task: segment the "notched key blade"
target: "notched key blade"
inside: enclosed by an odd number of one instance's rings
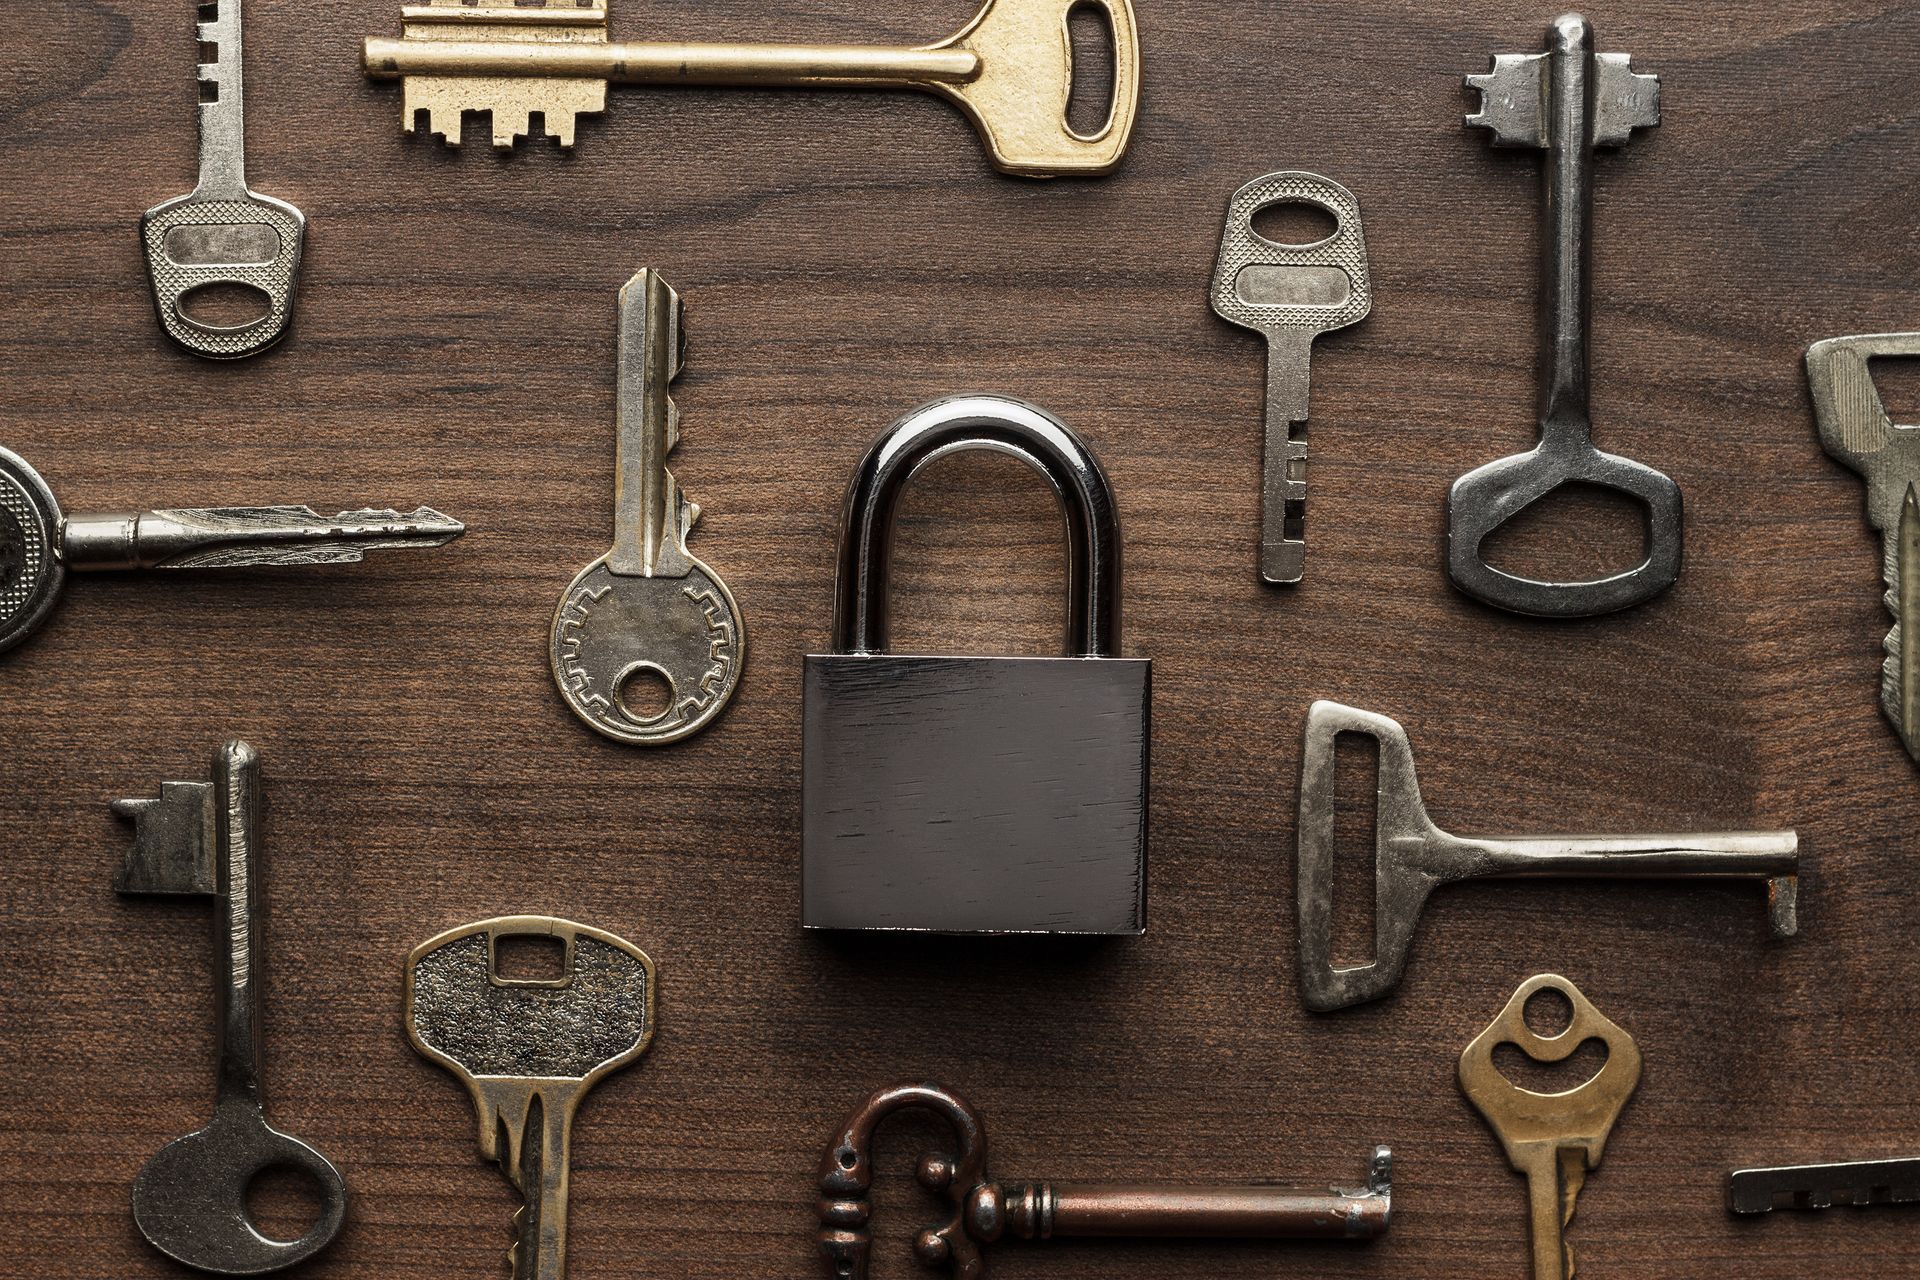
[[[391,509],[360,509],[325,518],[308,506],[161,510],[142,517],[139,538],[143,549],[154,547],[151,567],[161,569],[222,569],[359,563],[371,551],[439,547],[464,534],[464,524],[425,506],[407,515]]]
[[[113,813],[134,823],[135,837],[114,887],[117,894],[134,895],[208,896],[216,891],[213,787],[209,783],[163,782],[158,798],[132,798],[113,801]]]
[[[1728,1177],[1728,1211],[1743,1215],[1766,1213],[1776,1208],[1819,1211],[1836,1205],[1863,1207],[1920,1202],[1920,1159],[1906,1158],[1811,1165],[1753,1168],[1733,1171]]]
[[[1657,75],[1636,73],[1631,68],[1630,54],[1602,53],[1595,55],[1595,100],[1593,120],[1593,140],[1596,146],[1617,147],[1628,143],[1635,129],[1656,127],[1660,122],[1660,83]]]
[[[1467,126],[1489,128],[1497,145],[1517,147],[1544,147],[1547,140],[1545,99],[1547,54],[1495,54],[1490,73],[1466,76],[1466,86],[1481,93],[1480,110],[1466,117]]]

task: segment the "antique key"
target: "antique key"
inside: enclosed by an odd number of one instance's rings
[[[1920,332],[1837,337],[1816,343],[1808,350],[1806,361],[1821,442],[1826,452],[1865,480],[1868,524],[1880,535],[1885,603],[1895,622],[1885,639],[1880,703],[1910,756],[1920,762],[1920,640],[1920,562],[1920,448],[1920,428],[1894,424],[1873,382],[1870,359],[1920,356]]]
[[[571,1123],[589,1088],[642,1055],[654,1032],[655,981],[654,965],[644,952],[611,933],[551,917],[513,916],[480,921],[436,936],[412,950],[407,964],[405,1021],[415,1049],[459,1077],[470,1091],[478,1116],[482,1157],[496,1161],[525,1201],[515,1217],[515,1243],[507,1254],[513,1280],[564,1280]],[[565,950],[559,978],[519,979],[501,976],[496,959],[499,940],[520,935],[553,939]]]
[[[147,1162],[134,1183],[132,1202],[136,1225],[154,1247],[185,1265],[225,1275],[255,1275],[290,1267],[327,1247],[345,1219],[346,1189],[336,1167],[312,1147],[269,1126],[264,1117],[261,1072],[265,897],[262,888],[259,758],[249,745],[235,740],[214,754],[211,782],[164,782],[157,799],[119,800],[113,810],[136,823],[136,838],[115,888],[120,894],[207,897],[216,903],[213,929],[218,1018],[217,1088],[213,1120],[207,1127],[169,1143]],[[268,1168],[291,1168],[307,1174],[318,1188],[321,1208],[317,1222],[298,1241],[286,1242],[265,1237],[246,1216],[246,1189],[255,1175]]]
[[[1595,54],[1592,28],[1580,14],[1566,14],[1552,24],[1544,54],[1495,56],[1491,73],[1466,78],[1482,94],[1482,109],[1466,123],[1491,130],[1496,144],[1545,150],[1543,214],[1546,238],[1542,277],[1542,307],[1549,351],[1538,444],[1533,450],[1482,466],[1455,481],[1448,502],[1448,565],[1456,587],[1489,605],[1538,617],[1580,617],[1616,611],[1642,603],[1670,587],[1680,574],[1683,548],[1682,496],[1677,485],[1664,474],[1637,462],[1598,450],[1591,442],[1589,330],[1594,149],[1626,145],[1633,130],[1660,123],[1658,77],[1633,73],[1627,54]],[[1618,490],[1645,505],[1646,559],[1634,569],[1588,582],[1544,582],[1500,571],[1481,558],[1483,541],[1523,510],[1568,483]]]
[[[290,203],[253,193],[246,185],[241,0],[200,0],[198,32],[202,61],[199,68],[200,178],[193,192],[150,209],[143,218],[142,235],[157,312],[167,334],[190,351],[212,359],[255,356],[281,339],[291,318],[306,226],[304,215]],[[212,323],[194,316],[194,298],[199,292],[215,285],[238,286],[257,298],[262,307],[259,317],[239,324]]]
[[[1369,265],[1357,199],[1347,189],[1317,174],[1279,171],[1242,186],[1230,204],[1212,290],[1212,308],[1224,319],[1266,335],[1268,358],[1259,571],[1263,580],[1274,585],[1300,582],[1306,550],[1304,528],[1311,351],[1316,337],[1364,320],[1372,308]],[[1334,234],[1313,245],[1282,245],[1255,233],[1252,220],[1261,210],[1288,202],[1321,208],[1336,219]]]
[[[1383,997],[1401,980],[1421,913],[1430,894],[1441,885],[1474,878],[1764,879],[1772,930],[1778,938],[1797,933],[1798,841],[1793,831],[1728,834],[1617,836],[1532,836],[1497,839],[1455,837],[1434,825],[1423,805],[1406,730],[1390,718],[1321,700],[1313,704],[1308,717],[1299,804],[1297,876],[1300,978],[1305,1006],[1319,1012],[1331,1011]],[[1336,968],[1332,956],[1335,743],[1343,732],[1375,738],[1379,746],[1375,854],[1375,947],[1371,963]]]
[[[955,1155],[929,1153],[918,1162],[917,1177],[923,1186],[953,1206],[947,1222],[918,1233],[912,1250],[918,1262],[929,1270],[948,1266],[960,1280],[984,1280],[988,1270],[980,1249],[1005,1239],[1036,1240],[1097,1237],[1288,1238],[1365,1241],[1387,1231],[1391,1216],[1391,1152],[1375,1146],[1368,1160],[1364,1187],[1292,1188],[1262,1184],[1238,1185],[995,1183],[987,1175],[987,1139],[982,1118],[966,1100],[939,1084],[921,1082],[881,1089],[855,1110],[820,1165],[819,1240],[831,1273],[840,1280],[865,1280],[869,1270],[873,1133],[894,1112],[917,1109],[932,1112],[951,1125],[959,1146]]]
[[[1901,1158],[1808,1165],[1742,1169],[1730,1173],[1726,1192],[1729,1212],[1744,1215],[1766,1213],[1778,1206],[1802,1210],[1822,1210],[1837,1204],[1856,1207],[1920,1203],[1920,1158]]]
[[[708,725],[730,701],[744,666],[746,639],[738,608],[724,581],[687,550],[685,541],[701,510],[684,498],[666,462],[679,440],[678,413],[668,391],[684,360],[683,303],[655,271],[642,269],[621,290],[617,382],[615,543],[610,551],[576,575],[556,611],[550,634],[550,664],[566,703],[586,724],[609,738],[634,745],[661,745],[688,737]],[[635,705],[635,677],[650,677],[666,687],[660,710],[648,712]]]
[[[465,526],[425,506],[406,516],[392,510],[358,510],[325,519],[308,507],[229,507],[63,515],[50,489],[34,469],[14,453],[0,447],[0,653],[14,647],[40,627],[58,599],[68,572],[150,569],[225,569],[355,563],[371,550],[440,547],[463,534]]]
[[[1512,1167],[1528,1179],[1533,1280],[1570,1280],[1575,1271],[1572,1250],[1562,1239],[1588,1172],[1598,1167],[1614,1124],[1640,1081],[1642,1061],[1636,1044],[1622,1029],[1599,1013],[1570,980],[1555,974],[1543,974],[1525,981],[1495,1020],[1462,1053],[1459,1068],[1460,1086],[1500,1139]],[[1547,1096],[1514,1085],[1494,1064],[1493,1051],[1501,1044],[1512,1044],[1538,1063],[1563,1062],[1590,1038],[1604,1042],[1608,1058],[1597,1074],[1573,1090]],[[1530,996],[1547,989],[1558,991],[1573,1005],[1570,1025],[1558,1035],[1541,1037],[1527,1025],[1523,1009]]]
[[[920,48],[659,42],[609,44],[607,0],[491,0],[429,0],[403,6],[403,39],[368,38],[364,46],[364,69],[373,78],[402,78],[404,125],[412,133],[424,111],[431,131],[458,146],[464,112],[491,112],[494,145],[508,149],[530,132],[532,115],[566,148],[573,144],[577,114],[604,112],[608,82],[672,85],[917,89],[939,95],[956,104],[980,132],[995,165],[1005,172],[1034,177],[1104,174],[1117,166],[1129,140],[1139,95],[1139,49],[1130,0],[988,0],[967,26],[946,41]],[[1066,119],[1074,78],[1068,16],[1084,2],[1103,10],[1111,29],[1114,59],[1111,108],[1103,128],[1080,134]]]

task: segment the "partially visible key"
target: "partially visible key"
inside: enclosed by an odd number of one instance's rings
[[[666,462],[679,440],[678,413],[668,391],[684,360],[683,303],[655,271],[643,269],[621,291],[617,384],[615,543],[610,551],[576,575],[556,611],[550,634],[550,664],[568,707],[590,727],[613,740],[635,745],[661,745],[688,737],[708,725],[723,710],[736,688],[744,664],[746,639],[738,607],[723,580],[687,550],[686,539],[701,511],[684,498]],[[663,688],[657,709],[643,705],[638,686],[650,680]]]
[[[1880,535],[1885,605],[1895,621],[1884,641],[1881,705],[1912,759],[1920,762],[1920,641],[1920,531],[1920,428],[1893,423],[1871,376],[1870,359],[1920,356],[1920,333],[1890,333],[1833,338],[1814,344],[1805,356],[1821,442],[1828,455],[1857,473],[1866,484],[1866,514],[1869,525]]]
[[[1360,322],[1372,309],[1369,265],[1357,199],[1345,187],[1313,173],[1286,171],[1266,175],[1240,188],[1230,204],[1212,290],[1212,306],[1222,318],[1267,336],[1268,358],[1259,573],[1268,584],[1294,584],[1302,579],[1306,546],[1304,528],[1311,350],[1317,336]],[[1316,206],[1332,215],[1337,225],[1332,235],[1311,245],[1282,245],[1255,233],[1252,219],[1265,208],[1288,203]]]
[[[346,1188],[335,1166],[311,1146],[270,1127],[264,1117],[261,1080],[265,897],[262,888],[259,757],[246,743],[234,741],[215,752],[211,782],[164,782],[157,799],[119,800],[113,810],[136,823],[136,840],[115,887],[120,894],[209,898],[216,904],[213,930],[218,1019],[217,1086],[213,1119],[207,1127],[169,1143],[147,1162],[134,1183],[132,1202],[137,1227],[155,1248],[187,1266],[225,1275],[255,1275],[290,1267],[327,1247],[343,1224]],[[292,1168],[308,1175],[318,1189],[321,1210],[315,1224],[296,1242],[270,1239],[247,1216],[247,1189],[254,1176],[269,1168]]]
[[[59,598],[68,572],[150,569],[224,569],[354,563],[373,550],[439,547],[462,535],[466,526],[424,506],[407,516],[393,510],[358,510],[327,518],[306,507],[230,507],[64,515],[42,477],[18,455],[0,447],[0,654],[20,643],[41,626]]]
[[[486,920],[444,933],[416,947],[408,959],[405,1019],[410,1040],[420,1053],[455,1074],[467,1086],[477,1111],[480,1149],[521,1193],[524,1203],[515,1218],[515,1243],[507,1255],[513,1280],[564,1280],[570,1131],[575,1111],[591,1086],[642,1055],[654,1033],[655,967],[644,952],[611,933],[551,917],[517,916]],[[565,950],[559,978],[517,979],[500,975],[496,950],[501,939],[519,935],[553,939]]]
[[[143,218],[142,235],[158,317],[169,336],[193,353],[218,360],[256,355],[280,341],[290,322],[306,227],[304,215],[294,205],[249,191],[245,171],[241,0],[199,0],[198,9],[200,132],[200,178],[193,192],[150,209]],[[210,286],[238,286],[258,300],[260,315],[243,323],[227,323],[196,316],[196,295]]]
[[[1513,1169],[1528,1178],[1533,1280],[1570,1280],[1575,1272],[1572,1249],[1563,1239],[1588,1172],[1598,1167],[1613,1126],[1641,1078],[1642,1060],[1636,1044],[1622,1029],[1599,1013],[1571,981],[1556,974],[1543,974],[1525,981],[1499,1015],[1463,1052],[1459,1066],[1460,1086],[1500,1139]],[[1538,1063],[1563,1062],[1590,1038],[1604,1042],[1608,1057],[1598,1073],[1574,1090],[1545,1096],[1515,1085],[1494,1065],[1493,1052],[1500,1043],[1512,1044]],[[1542,1037],[1529,1028],[1523,1011],[1528,998],[1549,988],[1563,994],[1574,1008],[1571,1023],[1558,1035]]]
[[[1728,1207],[1731,1213],[1744,1215],[1766,1213],[1779,1206],[1800,1210],[1821,1210],[1837,1205],[1864,1207],[1920,1202],[1920,1159],[1902,1158],[1810,1165],[1744,1169],[1731,1172],[1728,1182]]]

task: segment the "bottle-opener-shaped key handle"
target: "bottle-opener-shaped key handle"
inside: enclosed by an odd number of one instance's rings
[[[337,1169],[311,1146],[272,1128],[264,1118],[261,1083],[261,998],[264,958],[261,936],[265,901],[258,854],[260,795],[258,756],[246,743],[230,742],[216,754],[211,783],[164,782],[158,799],[120,800],[114,810],[136,822],[137,837],[115,889],[122,894],[203,897],[215,902],[214,930],[219,1028],[217,1085],[214,1116],[208,1127],[171,1142],[147,1162],[134,1183],[132,1202],[136,1225],[154,1247],[187,1266],[224,1275],[253,1275],[281,1270],[316,1254],[333,1240],[344,1220],[347,1190]],[[296,1241],[271,1240],[254,1226],[246,1211],[247,1187],[257,1174],[271,1168],[293,1168],[309,1176],[320,1194],[320,1214],[314,1225]]]
[[[1543,974],[1523,982],[1501,1013],[1462,1053],[1458,1069],[1461,1088],[1498,1136],[1514,1169],[1529,1178],[1534,1280],[1565,1280],[1574,1274],[1571,1249],[1564,1244],[1563,1233],[1588,1170],[1598,1167],[1612,1129],[1641,1077],[1642,1059],[1636,1044],[1622,1029],[1601,1014],[1570,980],[1555,974]],[[1590,1039],[1604,1043],[1608,1058],[1597,1074],[1573,1090],[1552,1094],[1537,1093],[1514,1084],[1494,1064],[1493,1053],[1500,1044],[1511,1044],[1538,1063],[1553,1064],[1565,1061]],[[1558,1035],[1540,1036],[1525,1021],[1525,1004],[1542,990],[1556,990],[1571,1003],[1570,1024]]]
[[[918,1162],[917,1179],[952,1208],[947,1220],[917,1233],[912,1252],[926,1269],[949,1268],[959,1280],[984,1280],[988,1270],[981,1248],[1008,1239],[1035,1241],[1092,1237],[1277,1238],[1366,1240],[1387,1231],[1391,1216],[1391,1152],[1376,1146],[1369,1156],[1364,1187],[1292,1188],[1269,1185],[1083,1184],[990,1181],[987,1172],[987,1137],[982,1119],[966,1099],[930,1081],[882,1088],[856,1109],[821,1161],[820,1244],[835,1280],[864,1280],[869,1271],[873,1137],[879,1125],[896,1112],[923,1109],[947,1121],[958,1144],[953,1155],[930,1153]]]

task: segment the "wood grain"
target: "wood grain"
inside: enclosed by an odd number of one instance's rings
[[[0,664],[0,1069],[0,1276],[174,1275],[132,1227],[128,1185],[155,1148],[201,1122],[211,1094],[208,917],[194,906],[116,901],[110,883],[127,838],[106,803],[200,771],[218,739],[245,736],[265,753],[272,913],[268,1083],[276,1122],[333,1156],[355,1191],[348,1229],[308,1277],[500,1275],[512,1196],[477,1156],[466,1096],[401,1037],[400,960],[438,930],[504,911],[561,913],[632,938],[660,964],[660,1036],[642,1064],[599,1088],[576,1126],[572,1261],[578,1277],[813,1275],[813,1165],[853,1103],[896,1077],[941,1077],[985,1110],[1003,1176],[1351,1179],[1376,1139],[1399,1154],[1395,1228],[1371,1248],[1097,1243],[999,1251],[1001,1277],[1516,1276],[1525,1268],[1524,1190],[1453,1083],[1456,1055],[1530,973],[1562,971],[1640,1042],[1648,1069],[1569,1235],[1594,1278],[1920,1276],[1910,1213],[1726,1216],[1722,1178],[1739,1163],[1920,1153],[1915,772],[1874,705],[1883,616],[1858,484],[1818,450],[1798,357],[1818,336],[1912,326],[1920,313],[1920,3],[1625,0],[1595,14],[1602,42],[1664,78],[1666,124],[1598,165],[1595,406],[1601,444],[1667,470],[1686,490],[1689,563],[1672,593],[1628,615],[1555,626],[1485,611],[1450,591],[1440,563],[1444,492],[1452,477],[1532,440],[1537,165],[1461,128],[1461,75],[1537,43],[1551,11],[1515,0],[1141,0],[1147,92],[1134,150],[1111,180],[1036,184],[996,176],[956,112],[913,95],[624,90],[571,154],[447,152],[400,134],[397,90],[361,81],[357,40],[398,29],[393,0],[250,0],[252,182],[303,207],[313,225],[296,332],[280,351],[232,368],[170,350],[152,317],[134,230],[142,210],[188,186],[194,149],[188,0],[44,0],[0,38],[0,429],[73,506],[256,501],[434,503],[473,528],[448,551],[305,575],[78,581],[47,632]],[[874,434],[921,401],[970,388],[1031,397],[1081,430],[1111,471],[1126,524],[1128,651],[1156,659],[1150,934],[1110,946],[822,939],[798,930],[801,656],[826,643],[841,488]],[[1798,827],[1805,847],[1804,937],[1773,945],[1755,889],[1535,884],[1459,888],[1436,899],[1398,995],[1338,1017],[1306,1015],[1293,976],[1291,840],[1301,727],[1316,696],[1378,709],[1408,724],[1436,819],[1460,831]],[[679,479],[707,511],[695,547],[731,583],[751,626],[751,668],[727,718],[688,746],[650,754],[601,742],[564,711],[543,661],[548,618],[571,575],[609,543],[614,292],[636,266],[658,266],[690,304]],[[1322,171],[1359,194],[1373,257],[1376,313],[1316,355],[1307,582],[1275,592],[1253,575],[1261,344],[1211,316],[1205,297],[1226,198],[1247,178],[1289,165]],[[913,499],[898,578],[902,646],[1045,653],[1055,644],[1060,528],[1038,481],[993,461],[943,464]],[[620,3],[620,34],[918,42],[958,27],[969,0]],[[878,1275],[906,1276],[913,1147],[895,1137]],[[1520,539],[1535,555],[1620,553],[1599,508]]]

